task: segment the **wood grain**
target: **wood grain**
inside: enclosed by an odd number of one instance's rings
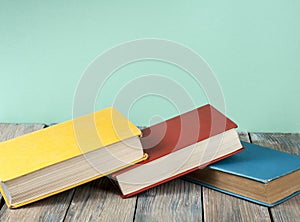
[[[70,190],[36,202],[16,209],[9,209],[5,204],[2,208],[0,212],[0,222],[12,221],[10,222],[19,221],[39,221],[43,222],[45,221],[54,222],[63,221],[66,213],[71,201],[74,190]]]
[[[252,142],[260,145],[265,146],[293,154],[300,155],[300,133],[251,133],[250,134]]]
[[[136,201],[136,197],[126,199],[122,199],[112,183],[110,182],[108,178],[104,177],[81,186],[76,188],[75,193],[65,219],[65,221],[113,221],[133,221],[135,207]]]
[[[242,222],[250,221],[248,222],[257,221],[271,221],[269,213],[267,208],[244,200],[230,196],[214,190],[207,188],[203,187],[203,194],[204,216],[204,221],[208,222],[213,221],[226,221],[230,222],[235,221],[244,221]]]
[[[266,133],[251,133],[250,135],[253,143],[287,152],[295,154],[300,155],[300,134]],[[274,221],[275,222],[295,221],[299,221],[300,215],[300,195],[297,196],[281,204],[270,209],[271,214]]]
[[[250,142],[250,140],[248,132],[242,131],[244,132],[238,132],[240,140],[247,142]]]
[[[137,208],[136,207],[135,221],[165,221],[163,222],[172,221],[202,221],[202,215],[201,192],[201,186],[190,183],[184,181],[179,179],[176,179],[169,182],[159,186],[151,189],[145,192],[138,195]]]
[[[45,127],[45,125],[41,124],[14,124],[0,123],[0,142],[14,138],[31,132],[41,129]]]
[[[207,188],[203,187],[203,199],[204,221],[270,221],[270,216],[267,207],[260,206],[241,199],[236,198],[226,194]],[[239,135],[241,140],[248,142],[250,142],[249,137],[247,132],[240,132]]]
[[[8,209],[6,205],[3,205],[0,212],[0,222],[12,221],[10,222],[19,221],[63,221],[65,215],[72,197],[73,192],[72,190],[37,202],[28,205],[17,209]],[[0,140],[2,141],[16,137],[33,131],[38,130],[45,126],[41,124],[0,124]]]

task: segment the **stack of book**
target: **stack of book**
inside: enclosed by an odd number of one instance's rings
[[[72,120],[49,127],[42,130],[0,143],[0,167],[1,192],[8,207],[15,208],[42,199],[106,175],[111,175],[112,180],[117,186],[123,198],[129,197],[178,177],[202,185],[267,206],[273,206],[299,193],[300,187],[300,157],[240,141],[236,130],[237,125],[209,104],[146,128],[141,131],[120,113],[112,107]]]

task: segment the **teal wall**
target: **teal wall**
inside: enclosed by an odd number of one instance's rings
[[[300,132],[300,89],[299,85],[300,79],[300,1],[293,0],[215,1],[162,1],[45,1],[22,1],[0,0],[0,122],[42,122],[47,123],[63,121],[72,118],[72,107],[75,90],[84,70],[97,56],[122,42],[149,37],[166,39],[180,43],[194,50],[208,62],[222,87],[226,104],[226,114],[237,122],[240,130],[284,132]],[[196,86],[188,74],[174,66],[153,61],[132,63],[117,71],[99,94],[94,109],[103,108],[112,104],[115,95],[121,87],[133,79],[148,74],[158,74],[171,78],[188,90],[196,105],[206,104],[207,100],[202,89]],[[152,123],[177,114],[176,105],[162,97],[150,95],[137,100],[126,115],[136,124],[142,125]],[[123,111],[125,105],[120,103],[116,106]]]

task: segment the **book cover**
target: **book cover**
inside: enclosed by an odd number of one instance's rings
[[[225,116],[211,105],[208,104],[198,108],[189,112],[185,113],[149,127],[142,129],[142,135],[141,140],[144,152],[148,154],[148,158],[144,161],[140,163],[116,173],[114,176],[138,166],[152,161],[171,153],[216,135],[224,132],[233,128],[237,128],[237,125],[231,120]]]
[[[254,144],[245,142],[242,141],[242,145],[245,147],[244,151],[236,154],[223,160],[208,166],[207,168],[211,169],[217,172],[222,172],[230,175],[234,175],[239,177],[248,179],[251,181],[258,182],[266,185],[275,180],[290,175],[295,172],[300,170],[300,156],[295,155]],[[291,184],[299,184],[297,191],[286,191],[286,196],[272,203],[269,203],[252,198],[243,194],[234,192],[228,189],[223,189],[205,182],[203,181],[195,180],[190,176],[188,175],[182,178],[225,193],[270,207],[278,204],[296,195],[300,192],[300,178],[294,178]]]

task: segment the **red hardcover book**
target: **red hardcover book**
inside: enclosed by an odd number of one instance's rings
[[[142,136],[141,140],[144,151],[149,155],[148,159],[140,163],[113,174],[113,176],[122,193],[123,198],[129,197],[183,175],[203,167],[241,151],[243,148],[241,144],[237,133],[235,129],[237,125],[209,104],[204,106],[162,122],[142,130]]]

